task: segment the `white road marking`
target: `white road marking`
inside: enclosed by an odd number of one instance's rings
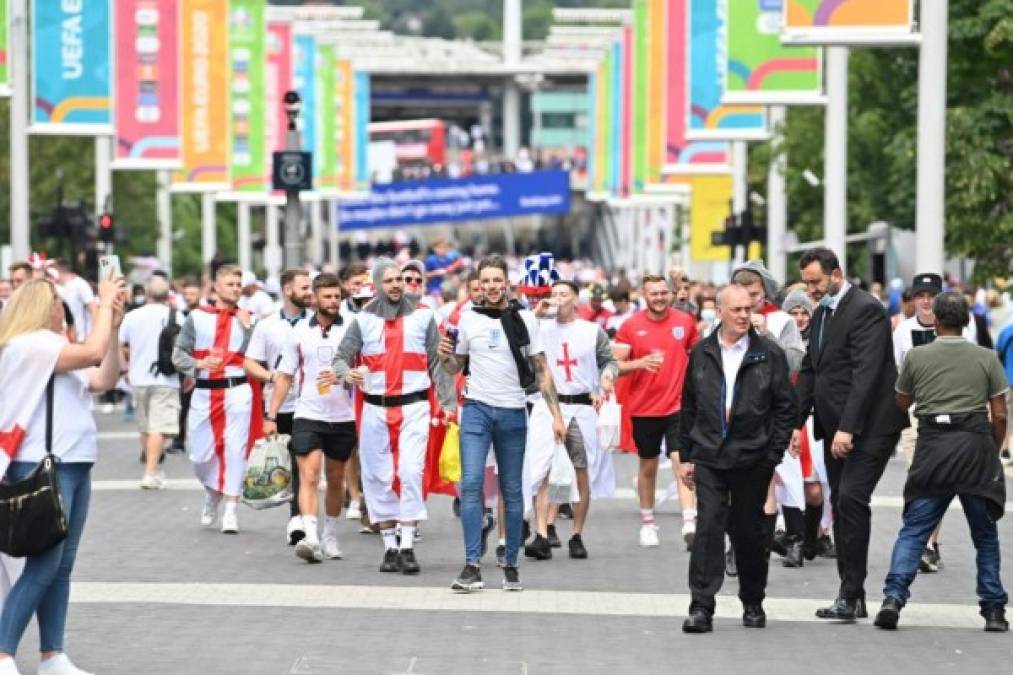
[[[529,590],[519,593],[506,593],[495,590],[463,595],[451,592],[448,588],[335,585],[156,583],[73,582],[70,601],[76,604],[163,604],[207,606],[349,609],[581,615],[627,617],[661,617],[676,618],[684,616],[690,600],[686,594],[670,594]],[[902,613],[901,626],[982,629],[977,605],[928,604],[910,604]],[[813,615],[816,609],[827,604],[827,599],[768,598],[763,602],[770,622],[822,623]],[[716,618],[741,620],[741,605],[735,596],[721,594],[718,598]],[[877,607],[870,605],[870,612],[875,612]]]

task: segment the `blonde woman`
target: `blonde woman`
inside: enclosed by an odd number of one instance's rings
[[[72,344],[64,337],[64,307],[52,283],[40,278],[20,285],[0,316],[0,430],[6,454],[12,458],[3,479],[12,483],[24,479],[46,454],[46,383],[54,375],[54,407],[60,413],[53,417],[52,452],[60,459],[59,482],[69,530],[67,539],[45,553],[25,558],[25,569],[7,596],[0,619],[0,675],[17,674],[18,670],[13,657],[29,621],[36,614],[39,626],[41,661],[38,672],[43,675],[84,675],[62,651],[68,605],[69,579],[87,515],[90,493],[90,471],[97,457],[96,427],[91,411],[91,394],[114,387],[120,369],[115,331],[122,319],[126,288],[122,280],[101,282],[93,332],[83,344]]]

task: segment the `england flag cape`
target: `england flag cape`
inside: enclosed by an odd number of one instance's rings
[[[17,455],[33,415],[44,396],[48,382],[54,371],[61,349],[66,342],[64,338],[48,330],[40,330],[13,338],[0,352],[0,476],[4,475],[9,465]]]

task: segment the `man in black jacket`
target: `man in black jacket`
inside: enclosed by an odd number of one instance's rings
[[[776,343],[757,334],[750,325],[751,297],[744,287],[733,283],[720,292],[717,303],[720,322],[718,329],[693,349],[682,391],[680,478],[697,493],[698,504],[697,532],[689,564],[689,586],[693,598],[682,631],[689,633],[711,632],[716,595],[724,579],[724,536],[727,525],[733,542],[739,574],[739,595],[744,607],[743,626],[764,628],[766,619],[763,607],[768,568],[763,522],[763,506],[775,466],[779,464],[791,438],[797,414],[797,404],[785,354]]]
[[[909,424],[907,416],[894,403],[894,389],[897,373],[893,356],[890,322],[880,302],[869,294],[847,283],[835,254],[825,247],[806,250],[800,258],[801,276],[811,297],[820,304],[812,319],[809,344],[800,370],[798,427],[802,427],[811,410],[814,414],[814,435],[823,440],[834,518],[834,538],[837,544],[837,564],[842,587],[834,603],[815,612],[818,618],[846,621],[867,617],[864,583],[866,577],[871,518],[870,499],[903,430]]]

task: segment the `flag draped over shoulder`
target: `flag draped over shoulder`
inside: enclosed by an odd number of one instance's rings
[[[61,350],[66,342],[64,338],[51,331],[39,330],[13,339],[0,353],[0,477],[5,473],[10,463],[16,456],[24,438],[33,415],[44,396],[49,379],[53,373]]]

